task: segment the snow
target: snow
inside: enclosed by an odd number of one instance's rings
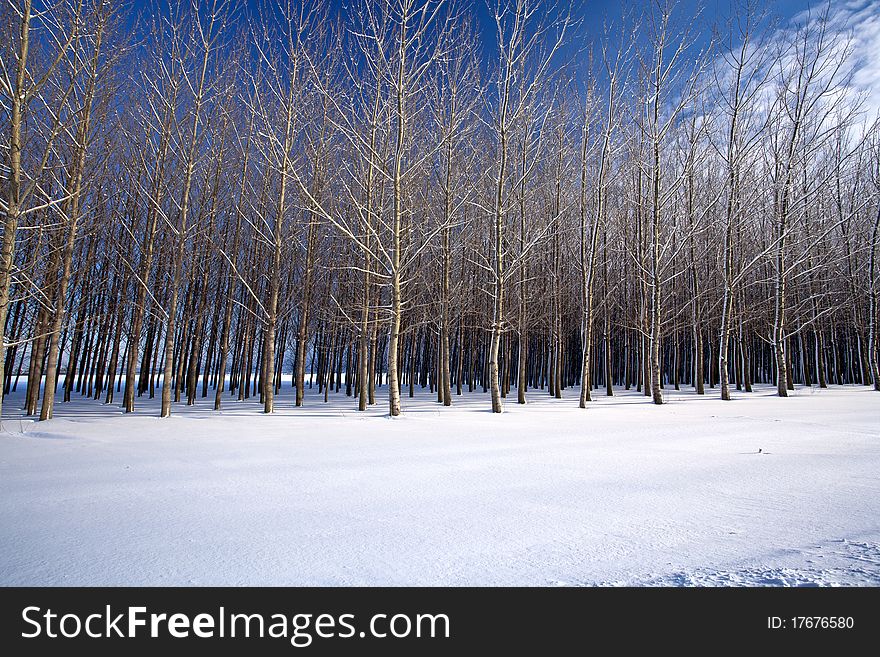
[[[598,396],[586,411],[577,408],[577,390],[567,390],[562,401],[531,390],[527,407],[517,407],[514,393],[501,417],[488,412],[489,396],[476,393],[454,398],[453,408],[440,407],[426,390],[404,399],[405,417],[385,418],[384,389],[379,390],[380,405],[359,415],[352,399],[333,394],[327,405],[311,390],[302,409],[292,409],[292,392],[286,384],[272,416],[261,415],[257,401],[226,401],[222,413],[214,413],[210,397],[189,408],[175,404],[173,418],[158,419],[158,400],[141,400],[134,416],[88,399],[56,404],[56,419],[38,424],[20,415],[22,388],[5,402],[0,451],[0,585],[879,585],[880,577],[880,395],[865,387],[799,388],[787,399],[777,399],[769,386],[722,403],[713,389],[704,397],[666,389],[667,404],[659,408],[634,391]]]

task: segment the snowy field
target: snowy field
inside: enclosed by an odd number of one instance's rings
[[[190,408],[175,405],[174,418],[159,420],[156,402],[142,400],[134,417],[90,400],[56,405],[57,419],[41,424],[20,417],[21,389],[5,403],[0,458],[0,585],[880,585],[880,395],[867,388],[798,389],[789,400],[776,399],[769,387],[723,404],[713,389],[703,398],[667,389],[668,405],[656,407],[638,393],[620,391],[611,399],[601,394],[586,412],[577,408],[577,390],[569,390],[561,401],[531,390],[527,408],[509,402],[502,417],[488,413],[489,397],[478,393],[455,399],[452,409],[440,408],[426,391],[405,400],[405,418],[385,418],[384,388],[377,409],[358,415],[351,399],[332,395],[329,405],[310,395],[305,408],[293,410],[291,388],[285,387],[273,416],[261,416],[257,403],[225,401],[225,411],[215,415],[207,399]]]

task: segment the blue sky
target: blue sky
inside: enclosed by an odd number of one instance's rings
[[[570,36],[563,51],[563,57],[573,58],[579,52],[587,48],[603,34],[603,27],[606,22],[619,23],[625,12],[632,17],[649,5],[650,0],[570,0],[557,0],[560,8],[572,7],[572,16],[580,23]],[[678,0],[673,11],[673,18],[676,24],[691,26],[696,47],[701,48],[710,40],[712,24],[722,21],[731,10],[731,0]],[[490,6],[495,4],[496,0],[459,0],[475,19],[483,41],[482,45],[483,55],[488,59],[492,57],[496,35],[496,29]],[[784,26],[792,16],[812,7],[822,6],[821,2],[802,0],[766,0],[761,5]],[[236,15],[240,18],[245,14],[241,9],[245,6],[253,13],[259,5],[272,4],[278,0],[230,0],[230,6],[237,8]],[[166,2],[186,2],[190,0],[130,0],[136,12],[149,11],[156,1],[162,4]],[[332,14],[346,11],[346,7],[360,0],[327,0]]]
[[[854,82],[868,94],[868,107],[880,113],[880,0],[832,0],[832,22],[835,29],[852,35],[858,71]],[[624,12],[638,14],[651,0],[575,0],[570,3],[559,0],[561,8],[572,4],[574,17],[580,20],[579,32],[582,36],[570,40],[563,57],[572,57],[602,35],[605,20],[619,21]],[[673,14],[675,23],[692,27],[697,49],[702,47],[710,40],[712,24],[722,23],[731,10],[731,0],[678,0]],[[824,0],[769,0],[759,4],[776,20],[777,29],[784,31],[790,28],[792,18],[810,9],[817,12],[827,7]],[[484,56],[490,57],[494,47],[495,27],[486,0],[477,0],[469,3],[483,39]],[[345,7],[359,0],[328,0],[333,12],[345,11]],[[245,4],[251,9],[268,0],[230,0],[233,6],[240,7]],[[154,0],[131,0],[136,11],[148,11]],[[189,0],[170,0],[185,2]]]
[[[618,20],[624,11],[639,11],[642,2],[626,2],[622,0],[581,0],[570,3],[560,2],[561,7],[567,4],[575,5],[574,14],[582,20],[583,27],[590,34],[601,34],[603,22],[607,19]],[[681,0],[676,4],[675,14],[686,19],[695,15],[699,6],[704,8],[700,19],[709,24],[730,11],[730,0]],[[771,0],[763,4],[769,11],[783,19],[789,18],[811,6],[816,7],[822,4],[805,0]],[[482,29],[486,38],[492,38],[494,27],[489,9],[485,0],[477,0],[470,3],[473,13]],[[150,0],[131,0],[137,11],[149,10],[151,4]],[[337,11],[352,3],[349,0],[329,0],[329,4]],[[252,9],[265,0],[246,0],[245,4]],[[233,0],[233,4],[239,5],[243,3]]]

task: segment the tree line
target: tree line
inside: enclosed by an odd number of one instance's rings
[[[880,236],[880,131],[855,77],[861,57],[831,3],[788,24],[777,23],[752,0],[735,1],[714,23],[659,0],[637,13],[609,18],[601,32],[561,6],[535,0],[494,0],[487,25],[467,3],[438,0],[362,0],[337,11],[316,1],[273,0],[246,11],[228,0],[156,1],[141,12],[106,0],[12,0],[0,6],[0,127],[1,131],[0,374],[5,395],[25,385],[25,413],[51,419],[55,401],[83,395],[133,411],[140,397],[161,395],[161,415],[211,394],[216,410],[227,400],[255,398],[269,414],[282,387],[293,386],[300,407],[307,387],[350,396],[362,412],[386,395],[390,415],[401,414],[401,397],[425,387],[446,407],[465,390],[487,392],[492,411],[502,412],[505,401],[578,388],[580,407],[617,386],[642,392],[661,405],[666,388],[714,389],[724,400],[759,383],[774,383],[781,398],[797,385],[862,384],[880,390],[876,253]]]

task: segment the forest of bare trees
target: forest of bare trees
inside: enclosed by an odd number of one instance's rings
[[[0,264],[0,374],[6,394],[25,386],[25,414],[51,419],[54,405],[82,395],[133,411],[144,397],[161,397],[161,416],[210,396],[216,410],[232,400],[250,400],[271,414],[281,388],[296,387],[293,405],[345,394],[359,411],[387,402],[390,415],[401,414],[403,398],[424,387],[447,407],[466,391],[482,391],[492,412],[539,394],[560,398],[567,387],[585,408],[596,395],[634,388],[661,405],[665,390],[687,388],[726,399],[757,384],[773,384],[782,398],[797,385],[880,385],[878,322],[880,215],[880,140],[875,113],[853,76],[861,56],[830,3],[791,23],[776,22],[757,2],[740,1],[712,23],[659,0],[638,13],[608,17],[601,29],[567,8],[533,0],[492,0],[488,28],[469,4],[438,0],[361,0],[341,9],[305,1],[267,1],[250,11],[229,0],[156,1],[140,11],[108,0],[11,0],[0,5],[0,217],[4,218]]]

